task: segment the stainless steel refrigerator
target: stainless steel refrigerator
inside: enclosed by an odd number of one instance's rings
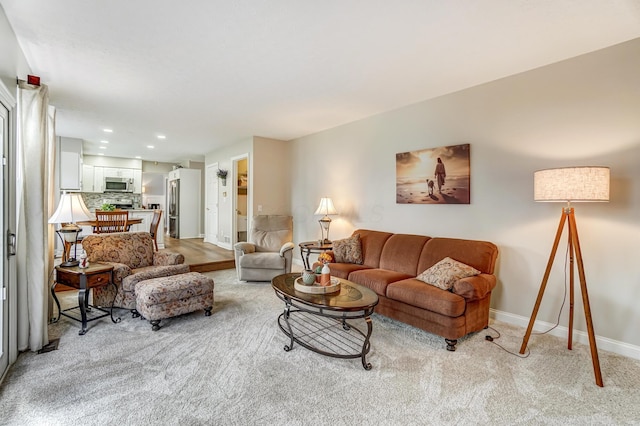
[[[200,170],[196,169],[192,169],[181,168],[169,172],[168,203],[169,235],[173,238],[198,238],[202,237],[200,230],[201,226],[201,193]]]
[[[180,200],[180,179],[177,179],[169,181],[169,204],[168,208],[169,212],[169,233],[170,237],[175,238],[180,238],[179,231],[179,222]]]

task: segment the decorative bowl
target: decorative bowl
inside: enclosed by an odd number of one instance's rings
[[[305,285],[312,285],[315,283],[316,279],[316,275],[313,271],[309,270],[305,270],[302,274],[301,276],[302,280]]]

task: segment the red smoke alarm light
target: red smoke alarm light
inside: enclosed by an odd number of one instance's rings
[[[29,75],[28,74],[27,79],[28,84],[39,86],[40,84],[40,77],[38,76]]]

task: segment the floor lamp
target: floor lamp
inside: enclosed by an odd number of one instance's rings
[[[319,206],[314,215],[324,215],[319,221],[321,229],[322,240],[323,244],[330,244],[331,242],[329,239],[329,230],[332,219],[328,215],[336,215],[338,214],[335,208],[331,199],[327,197],[322,197]]]
[[[601,374],[584,270],[583,260],[579,242],[574,210],[571,206],[571,202],[599,202],[609,201],[610,171],[608,167],[571,167],[564,168],[541,170],[534,173],[534,201],[555,202],[566,202],[567,206],[563,209],[552,249],[534,307],[520,350],[520,354],[524,354],[526,349],[551,270],[561,236],[566,223],[568,223],[568,244],[570,276],[570,303],[568,333],[568,350],[572,349],[573,320],[574,310],[574,255],[576,260],[584,309],[593,366],[596,384],[602,388],[603,383]]]
[[[92,220],[93,218],[83,201],[82,196],[78,193],[69,193],[63,192],[58,207],[52,216],[49,218],[48,223],[53,224],[61,224],[61,228],[56,231],[63,243],[63,251],[62,262],[59,266],[68,267],[77,266],[79,263],[75,256],[71,258],[69,252],[72,244],[77,244],[77,235],[81,232],[81,228],[75,223],[85,220]]]

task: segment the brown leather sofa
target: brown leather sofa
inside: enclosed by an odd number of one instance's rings
[[[363,264],[345,263],[330,263],[331,274],[365,286],[375,291],[380,298],[375,312],[411,325],[446,338],[447,350],[454,351],[458,338],[487,327],[488,323],[491,292],[496,284],[494,269],[498,253],[497,247],[491,242],[460,239],[441,238],[404,234],[396,234],[371,230],[355,230],[352,235],[360,234]],[[444,290],[414,278],[441,260],[449,257],[479,270],[481,274],[457,280],[450,291]]]

